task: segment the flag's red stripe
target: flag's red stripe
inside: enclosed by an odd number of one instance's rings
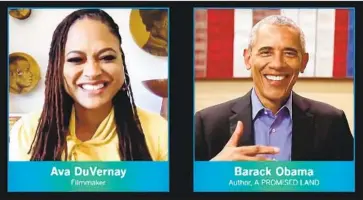
[[[333,73],[333,77],[345,77],[346,75],[347,61],[348,39],[348,31],[349,15],[349,11],[346,9],[336,9],[335,24],[335,29],[334,48],[334,52]],[[320,66],[318,67],[322,67],[324,66]]]
[[[207,53],[208,51],[207,60],[207,78],[233,78],[233,57],[234,23],[234,9],[208,9],[208,42]]]

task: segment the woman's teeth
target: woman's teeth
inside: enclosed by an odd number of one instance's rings
[[[81,87],[86,90],[98,90],[104,87],[105,85],[105,83],[101,83],[96,85],[87,84],[83,84]]]

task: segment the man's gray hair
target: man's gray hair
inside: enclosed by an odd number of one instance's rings
[[[289,18],[285,16],[279,15],[272,15],[263,19],[253,26],[249,39],[248,48],[251,52],[252,48],[252,47],[256,40],[256,36],[258,31],[261,26],[266,24],[269,25],[276,25],[287,26],[292,28],[298,31],[300,36],[300,42],[302,49],[304,53],[306,52],[305,41],[305,37],[303,32],[299,26],[292,20]]]

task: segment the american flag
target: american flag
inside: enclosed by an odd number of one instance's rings
[[[304,73],[299,75],[302,77],[321,78],[350,78],[354,76],[354,24],[355,18],[354,9],[328,9],[324,8],[318,9],[233,9],[216,9],[196,9],[195,14],[195,78],[216,79],[249,78],[251,75],[250,71],[246,69],[243,59],[243,51],[248,45],[249,34],[253,26],[260,20],[270,15],[284,15],[295,21],[305,34],[306,48],[310,58],[306,69]]]

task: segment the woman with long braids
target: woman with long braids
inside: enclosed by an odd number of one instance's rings
[[[58,26],[53,34],[45,83],[45,100],[42,112],[25,115],[13,126],[10,136],[9,161],[115,161],[119,160],[128,161],[162,161],[168,159],[168,133],[167,122],[161,116],[139,109],[135,105],[125,61],[125,55],[121,47],[122,41],[118,26],[110,16],[105,11],[94,9],[77,10],[67,16]]]

